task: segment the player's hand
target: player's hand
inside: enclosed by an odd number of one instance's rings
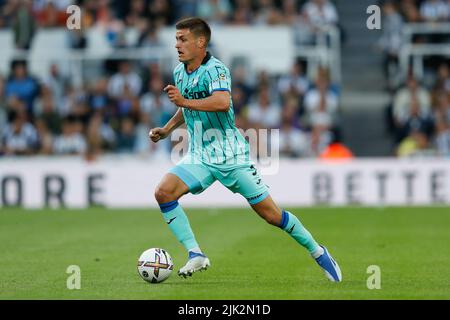
[[[159,128],[154,128],[150,130],[149,135],[150,139],[155,143],[162,139],[166,138],[168,134],[168,132],[163,128],[161,128],[157,127]]]
[[[183,107],[185,104],[185,99],[181,94],[178,89],[178,88],[172,85],[167,85],[164,89],[164,90],[167,94],[171,102],[178,106],[179,107]]]

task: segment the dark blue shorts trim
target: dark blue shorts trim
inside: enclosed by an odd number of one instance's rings
[[[250,205],[253,205],[258,203],[262,201],[269,196],[269,192],[267,191],[263,193],[253,197],[247,198],[247,202],[248,201]]]

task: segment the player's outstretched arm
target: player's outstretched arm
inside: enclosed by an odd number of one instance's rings
[[[203,99],[188,99],[184,98],[176,87],[172,85],[167,85],[164,89],[167,93],[170,100],[179,107],[184,107],[193,110],[199,111],[220,112],[228,112],[230,105],[230,95],[229,91],[214,91],[211,96]]]
[[[170,133],[184,123],[184,118],[181,109],[178,109],[174,116],[168,121],[164,127],[160,128],[161,127],[154,128],[150,130],[149,135],[150,139],[154,142],[156,142],[167,137]]]

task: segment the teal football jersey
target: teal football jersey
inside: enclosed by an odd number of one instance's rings
[[[232,102],[231,97],[231,76],[227,67],[218,59],[208,53],[200,66],[195,70],[189,73],[186,69],[184,64],[180,63],[174,70],[174,77],[175,85],[186,99],[203,99],[211,95],[215,91],[230,91],[230,109],[226,112],[213,112],[199,111],[183,108],[182,110],[189,136],[189,153],[195,159],[209,165],[232,168],[236,165],[248,163],[249,159],[249,145],[236,127]]]

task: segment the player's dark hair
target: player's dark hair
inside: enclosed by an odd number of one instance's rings
[[[211,38],[211,30],[207,22],[200,18],[194,17],[190,17],[192,18],[186,18],[177,22],[175,26],[177,30],[185,29],[189,29],[196,37],[203,36],[205,37],[207,44],[208,44]]]

